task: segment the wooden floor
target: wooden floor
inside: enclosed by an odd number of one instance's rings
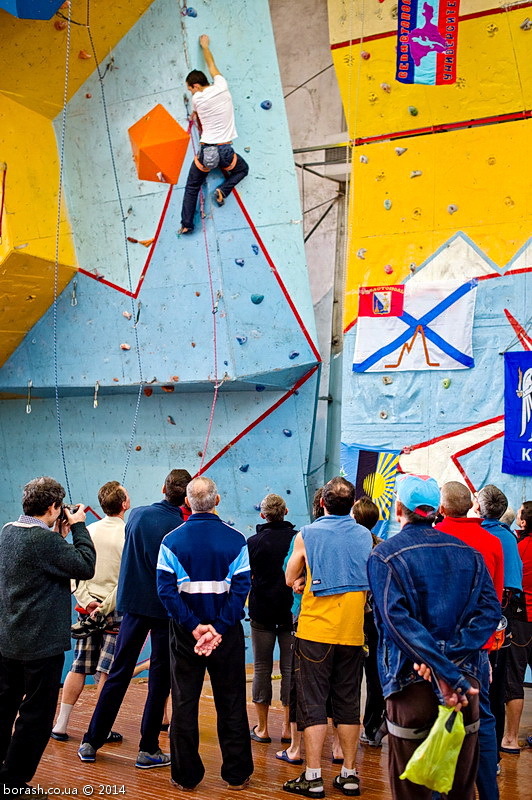
[[[86,730],[94,704],[95,692],[93,687],[86,688],[71,717],[70,741],[64,744],[51,740],[32,783],[48,789],[54,787],[49,796],[64,796],[125,797],[131,800],[166,800],[191,797],[203,800],[229,799],[234,794],[225,789],[219,774],[220,758],[216,735],[215,714],[209,684],[205,684],[201,705],[201,754],[206,767],[206,777],[194,793],[178,791],[169,784],[170,768],[140,770],[135,768],[134,763],[138,748],[139,727],[147,686],[142,682],[131,685],[114,728],[125,736],[122,744],[105,746],[98,752],[96,764],[81,763],[76,754],[82,734]],[[302,768],[275,760],[275,752],[281,748],[280,737],[282,714],[280,707],[273,706],[271,712],[270,734],[273,740],[271,745],[253,744],[255,771],[249,787],[235,796],[242,800],[258,800],[265,797],[285,800],[289,796],[281,790],[282,782],[298,775]],[[362,796],[370,800],[387,800],[391,798],[387,776],[387,745],[385,740],[384,747],[377,749],[360,745],[357,765],[361,776]],[[500,782],[501,800],[530,800],[532,796],[532,748],[526,748],[519,756],[503,755]],[[327,797],[342,797],[330,784],[340,769],[330,763],[330,744],[328,740],[324,752],[323,774]],[[527,689],[521,734],[532,734],[532,689]],[[163,750],[168,751],[168,736],[162,732],[160,741]],[[252,703],[249,707],[250,723],[255,723]]]

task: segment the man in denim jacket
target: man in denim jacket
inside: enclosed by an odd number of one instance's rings
[[[439,489],[433,478],[407,475],[398,480],[396,514],[401,532],[374,548],[368,563],[369,581],[374,600],[375,617],[379,635],[379,672],[387,707],[389,738],[389,769],[393,800],[430,800],[432,793],[429,789],[399,778],[413,752],[427,735],[436,718],[439,703],[463,708],[467,734],[460,753],[452,791],[446,796],[451,800],[473,800],[478,759],[478,730],[479,724],[478,679],[481,663],[480,650],[497,626],[501,613],[499,601],[481,555],[463,542],[431,527],[440,503]]]

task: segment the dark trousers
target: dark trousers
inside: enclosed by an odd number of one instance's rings
[[[492,669],[492,680],[489,690],[490,707],[495,717],[496,725],[497,748],[500,749],[505,727],[505,690],[507,663],[507,658],[509,650],[509,646],[505,646],[499,650],[490,652],[489,658]],[[500,753],[498,753],[498,762],[500,759]]]
[[[364,614],[364,632],[368,649],[368,653],[363,662],[366,684],[366,700],[363,721],[364,731],[369,740],[374,740],[378,730],[381,726],[385,716],[385,701],[383,695],[378,673],[377,658],[378,633],[375,625],[373,611]]]
[[[479,737],[479,760],[476,783],[479,800],[499,800],[499,790],[497,782],[497,771],[498,753],[495,717],[490,706],[490,676],[489,655],[488,651],[482,651],[483,662],[481,667],[479,705],[480,722]]]
[[[117,637],[114,661],[93,713],[87,733],[83,736],[83,742],[89,742],[95,749],[99,749],[105,742],[118,713],[131,680],[135,666],[148,634],[151,634],[151,651],[147,698],[145,703],[141,726],[140,750],[153,753],[159,749],[159,734],[164,712],[164,706],[170,690],[169,645],[169,620],[125,613]]]
[[[49,740],[56,709],[64,660],[64,653],[55,656],[31,661],[24,661],[5,658],[0,655],[0,766],[0,786],[22,787],[33,777]]]
[[[246,704],[245,648],[243,630],[240,622],[229,628],[223,635],[220,645],[208,656],[199,656],[194,653],[195,641],[191,633],[172,621],[170,638],[172,697],[172,719],[170,729],[172,779],[185,788],[193,788],[201,781],[206,771],[199,753],[199,728],[198,724],[199,702],[206,669],[209,673],[217,715],[217,729],[222,758],[221,776],[229,785],[240,785],[254,772]]]
[[[424,728],[433,724],[438,715],[438,701],[431,685],[427,682],[413,684],[387,698],[387,716],[390,721],[404,728]],[[432,800],[433,794],[431,790],[410,781],[398,779],[413,753],[420,744],[420,740],[403,739],[389,734],[389,773],[393,800]],[[448,800],[474,800],[478,758],[478,733],[470,733],[465,738],[458,759],[452,790],[446,796]],[[465,726],[479,720],[479,707],[478,696],[470,698],[468,706],[463,709]],[[476,686],[477,682],[471,681]]]
[[[194,229],[194,217],[199,193],[208,173],[199,169],[193,161],[190,167],[184,194],[181,216],[182,226],[190,229]],[[246,161],[240,156],[236,154],[236,163],[233,169],[229,171],[226,167],[232,163],[234,151],[230,144],[218,146],[220,158],[220,167],[223,171],[225,179],[218,187],[225,198],[229,195],[235,187],[249,173],[249,167]],[[200,149],[199,159],[201,163],[201,150]]]

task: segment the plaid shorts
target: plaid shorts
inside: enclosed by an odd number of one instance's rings
[[[84,639],[76,640],[73,662],[70,671],[77,674],[92,675],[99,671],[108,675],[114,658],[115,645],[117,637],[116,633],[110,633],[104,631],[95,633]],[[109,627],[115,627],[123,618],[116,611],[107,616]],[[79,614],[79,621],[86,619],[86,615]]]

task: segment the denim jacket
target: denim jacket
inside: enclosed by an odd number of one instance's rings
[[[501,608],[481,554],[456,538],[424,525],[406,524],[399,533],[374,548],[368,562],[368,578],[373,597],[375,619],[379,634],[378,657],[379,674],[385,698],[419,679],[412,662],[428,664],[435,676],[443,679],[458,691],[464,692],[471,686],[464,674],[478,677],[480,668],[480,650],[498,625],[501,615]]]

